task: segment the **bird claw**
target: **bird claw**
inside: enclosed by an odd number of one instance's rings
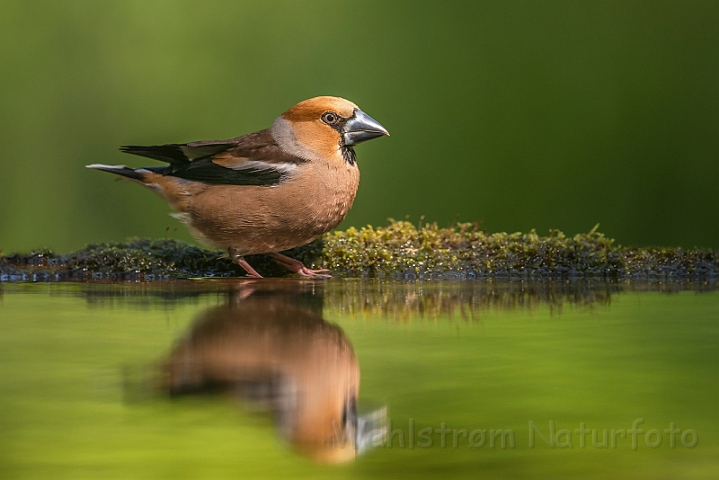
[[[228,251],[229,255],[233,262],[237,264],[246,271],[246,278],[257,279],[262,279],[263,277],[252,267],[249,264],[244,258],[243,256],[238,253],[231,247]]]
[[[299,275],[305,278],[333,278],[329,273],[328,274],[329,270],[325,269],[312,270],[302,265],[302,267],[298,269],[293,271]]]
[[[270,253],[268,255],[275,259],[280,264],[292,272],[297,274],[304,278],[332,278],[327,269],[323,269],[313,270],[306,267],[303,263],[299,261],[278,253]]]

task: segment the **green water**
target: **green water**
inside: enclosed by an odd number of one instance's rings
[[[350,281],[288,282],[193,282],[165,285],[28,284],[0,286],[0,478],[132,478],[435,477],[439,475],[473,478],[587,477],[592,478],[716,478],[719,474],[719,294],[713,286],[647,285],[595,283],[386,283]],[[203,341],[209,346],[204,358],[227,351],[226,363],[240,357],[305,377],[298,390],[329,389],[345,381],[356,364],[361,372],[361,389],[357,403],[360,414],[386,408],[388,439],[353,460],[337,466],[320,463],[287,434],[277,412],[230,389],[169,395],[158,366],[196,356]],[[638,428],[635,449],[629,432],[635,422]],[[606,448],[593,445],[593,439],[602,444],[604,428],[608,436]]]

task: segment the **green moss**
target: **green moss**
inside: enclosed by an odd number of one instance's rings
[[[413,278],[542,278],[575,277],[632,278],[652,277],[673,278],[715,278],[719,273],[717,250],[647,248],[624,248],[595,230],[570,237],[554,229],[546,236],[540,236],[534,231],[527,233],[486,233],[477,229],[476,224],[465,223],[446,228],[431,224],[418,227],[406,221],[391,221],[387,227],[368,227],[332,232],[306,246],[290,250],[287,254],[302,261],[311,268],[328,268],[339,277]],[[157,280],[199,277],[222,277],[243,276],[244,272],[219,251],[208,250],[173,240],[134,239],[122,244],[92,244],[81,250],[63,256],[47,251],[38,251],[25,255],[11,255],[0,258],[0,281],[46,281],[72,279]],[[286,273],[265,256],[255,256],[247,258],[262,274],[280,276]]]

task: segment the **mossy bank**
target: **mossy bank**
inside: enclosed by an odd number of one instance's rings
[[[627,278],[674,278],[715,279],[719,274],[719,250],[655,248],[626,248],[595,230],[570,237],[554,229],[545,237],[535,233],[485,233],[467,222],[443,229],[434,224],[419,226],[403,221],[393,221],[386,227],[368,227],[332,232],[306,246],[290,250],[287,254],[302,261],[310,268],[328,268],[337,277],[416,278],[574,278],[578,277]],[[48,250],[0,256],[0,281],[111,280],[167,280],[200,277],[241,277],[245,273],[220,251],[205,249],[174,240],[132,239],[125,243],[92,244],[71,254],[56,254]],[[250,263],[266,276],[283,276],[286,272],[264,256],[250,257]]]

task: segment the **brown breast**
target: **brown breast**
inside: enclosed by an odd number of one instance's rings
[[[201,237],[217,247],[225,248],[234,247],[243,255],[282,251],[308,243],[334,228],[345,218],[353,203],[359,182],[359,171],[357,166],[343,162],[309,162],[292,178],[275,187],[218,185],[208,187],[186,199],[182,209],[187,215],[186,221]]]

